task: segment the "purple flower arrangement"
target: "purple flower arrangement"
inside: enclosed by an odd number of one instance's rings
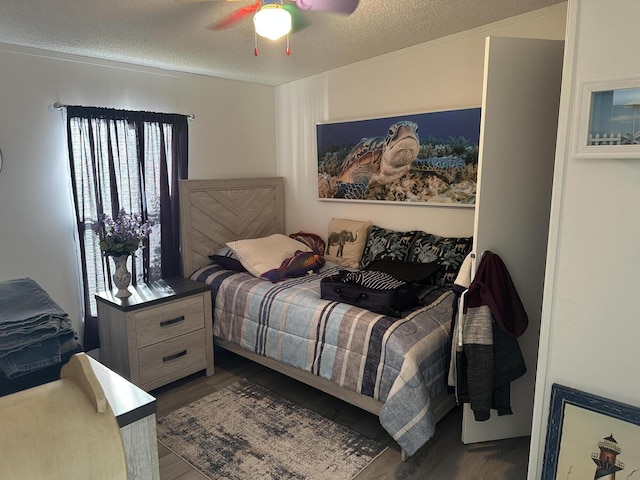
[[[96,232],[100,239],[99,245],[101,250],[108,256],[113,256],[128,255],[134,252],[141,246],[143,239],[148,238],[154,222],[150,220],[143,220],[142,216],[137,213],[129,214],[122,208],[118,213],[115,219],[105,214],[100,214],[97,225]]]

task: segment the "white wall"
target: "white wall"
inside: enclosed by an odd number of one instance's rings
[[[315,130],[316,123],[391,116],[481,106],[485,38],[490,35],[564,40],[565,33],[566,4],[551,7],[355,64],[285,85],[276,88],[278,173],[286,178],[286,223],[288,231],[305,230],[325,235],[331,217],[342,217],[371,220],[378,225],[398,230],[418,228],[436,234],[458,236],[473,234],[473,208],[439,206],[333,201],[319,201],[317,197],[317,160]]]
[[[633,79],[640,87],[640,65],[636,54],[630,54],[640,43],[640,3],[636,0],[617,0],[613,2],[598,0],[569,0],[568,28],[564,69],[547,265],[529,473],[529,479],[540,478],[552,383],[559,383],[640,408],[640,383],[638,379],[640,324],[637,313],[638,279],[640,232],[640,216],[638,212],[640,186],[640,159],[617,159],[610,155],[588,159],[576,158],[576,139],[579,133],[583,88],[585,83]],[[620,474],[625,478],[640,465],[638,458],[625,457],[625,442],[616,433],[607,430],[588,447],[597,452],[597,441],[612,433],[623,450],[618,458],[628,466]],[[579,471],[579,465],[574,466],[572,478],[593,478],[596,466],[589,460],[590,450],[586,452],[585,470]],[[637,447],[637,440],[626,442],[627,447]],[[565,472],[558,472],[558,478],[565,478]]]
[[[194,75],[190,75],[49,53],[43,51],[0,45],[0,145],[5,163],[0,174],[0,280],[29,277],[37,281],[71,317],[79,330],[81,295],[77,256],[74,243],[74,217],[69,179],[65,124],[62,112],[50,110],[50,106],[57,101],[68,104],[175,113],[195,114],[196,119],[190,122],[190,178],[252,176],[272,176],[276,174],[274,115],[275,117],[274,88]]]

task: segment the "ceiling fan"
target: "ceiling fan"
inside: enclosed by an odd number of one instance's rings
[[[290,56],[289,33],[293,30],[298,30],[307,25],[300,11],[316,10],[348,15],[354,12],[359,4],[359,0],[260,0],[238,9],[208,27],[214,30],[219,30],[231,27],[252,14],[255,30],[255,45],[254,54],[258,56],[258,48],[257,37],[259,36],[273,40],[281,38],[286,35],[287,39],[286,53]],[[239,1],[237,0],[203,0],[207,1]]]

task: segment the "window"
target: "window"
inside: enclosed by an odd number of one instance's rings
[[[84,349],[90,350],[99,346],[96,317],[97,311],[94,296],[97,291],[112,289],[111,278],[114,265],[100,250],[94,228],[101,213],[114,217],[121,208],[130,213],[138,213],[156,223],[146,246],[134,255],[131,267],[133,284],[180,275],[179,240],[178,179],[187,177],[187,116],[83,107],[67,107],[67,129],[71,176],[76,212],[84,290],[85,322]]]

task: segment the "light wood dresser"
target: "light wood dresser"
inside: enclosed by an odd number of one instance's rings
[[[101,292],[96,294],[99,329],[101,362],[143,389],[149,391],[204,369],[209,377],[214,371],[211,308],[211,293],[208,285],[179,277],[129,287],[132,295],[126,298],[116,298],[112,292]]]

